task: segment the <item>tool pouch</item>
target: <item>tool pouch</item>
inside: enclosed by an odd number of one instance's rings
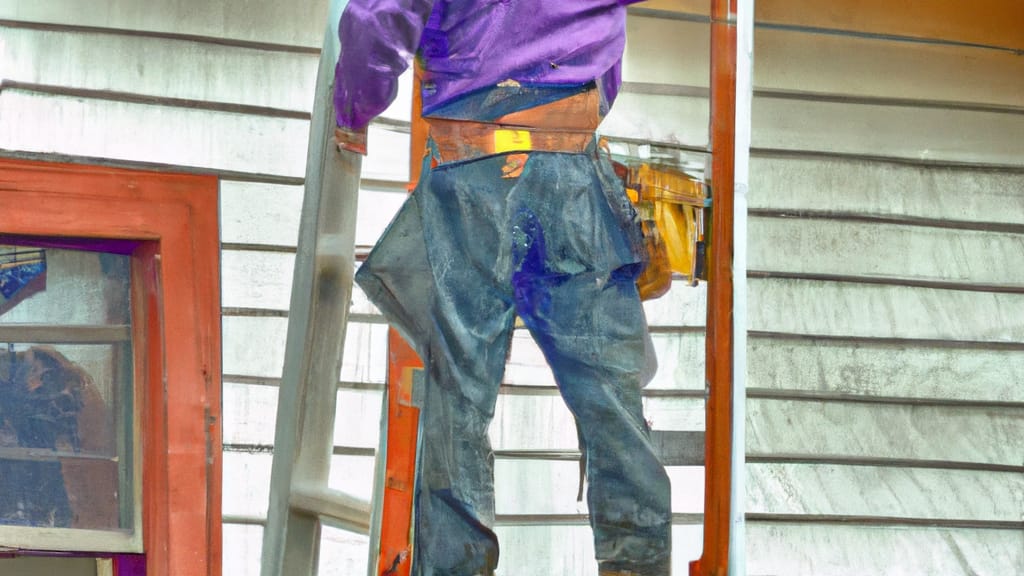
[[[628,165],[613,161],[616,173],[622,178],[628,195],[640,217],[646,249],[646,265],[637,282],[642,300],[659,298],[669,290],[674,274],[681,276],[694,286],[703,277],[704,233],[703,229],[706,189],[702,182],[671,166],[643,163]]]

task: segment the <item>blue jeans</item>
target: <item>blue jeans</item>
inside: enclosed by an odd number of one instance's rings
[[[493,454],[487,434],[508,354],[515,315],[520,316],[545,355],[564,399],[577,422],[587,458],[589,485],[587,496],[597,558],[603,568],[630,570],[652,576],[667,576],[670,551],[671,514],[669,481],[650,444],[639,393],[651,371],[649,334],[634,280],[642,267],[642,241],[636,215],[609,163],[593,150],[583,154],[532,152],[518,178],[501,178],[505,154],[448,164],[426,170],[418,186],[356,275],[357,282],[424,360],[426,381],[421,414],[413,573],[422,576],[471,576],[492,574],[498,562],[498,543],[492,528],[494,521]]]

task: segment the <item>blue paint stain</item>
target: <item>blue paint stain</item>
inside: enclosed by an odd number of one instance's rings
[[[0,270],[0,293],[5,299],[9,299],[31,282],[46,271],[46,265],[45,261],[38,261],[30,263],[11,265]]]

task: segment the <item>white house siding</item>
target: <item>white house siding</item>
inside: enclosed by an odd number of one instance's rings
[[[1024,59],[1000,51],[758,28],[755,51],[754,156],[751,167],[747,535],[749,574],[1007,574],[1024,570],[1024,458],[1019,440],[1024,428],[1024,291],[1021,262],[1024,227]],[[133,2],[129,0],[0,1],[0,154],[212,173],[221,175],[225,427],[224,574],[256,575],[267,500],[274,421],[301,198],[309,114],[326,2]],[[576,504],[575,433],[537,347],[517,333],[492,434],[496,449],[501,575],[593,574],[592,546],[583,505]],[[624,91],[602,130],[619,141],[655,141],[692,167],[702,167],[708,142],[708,24],[699,18],[638,11],[630,17]],[[384,376],[386,328],[376,310],[356,291],[340,381],[333,485],[368,497]],[[667,297],[647,304],[661,365],[644,401],[656,429],[702,430],[704,289],[677,285]],[[396,103],[373,129],[360,199],[357,243],[371,247],[403,199],[408,172],[408,81]],[[702,468],[672,466],[677,575],[701,552]],[[322,540],[322,574],[347,576],[365,571],[366,538],[327,529]]]
[[[755,35],[755,82],[748,241],[747,565],[750,575],[985,574],[1024,573],[1024,402],[1024,160],[1024,62],[1013,52],[842,34],[820,34],[758,26]],[[626,93],[604,129],[689,147],[706,146],[707,33],[699,17],[648,13],[631,21]]]
[[[757,33],[749,226],[747,564],[751,575],[994,575],[1024,573],[1024,371],[1024,94],[1024,60],[1010,51],[761,28]]]

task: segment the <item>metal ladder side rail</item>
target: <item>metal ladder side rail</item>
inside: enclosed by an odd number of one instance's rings
[[[328,487],[332,452],[337,389],[354,274],[356,209],[360,182],[361,156],[338,150],[334,143],[333,78],[338,51],[334,26],[346,0],[332,0],[319,64],[310,133],[304,195],[290,306],[284,366],[279,393],[268,517],[263,539],[261,576],[312,576],[317,573],[322,522],[367,535],[370,530],[371,504]]]

